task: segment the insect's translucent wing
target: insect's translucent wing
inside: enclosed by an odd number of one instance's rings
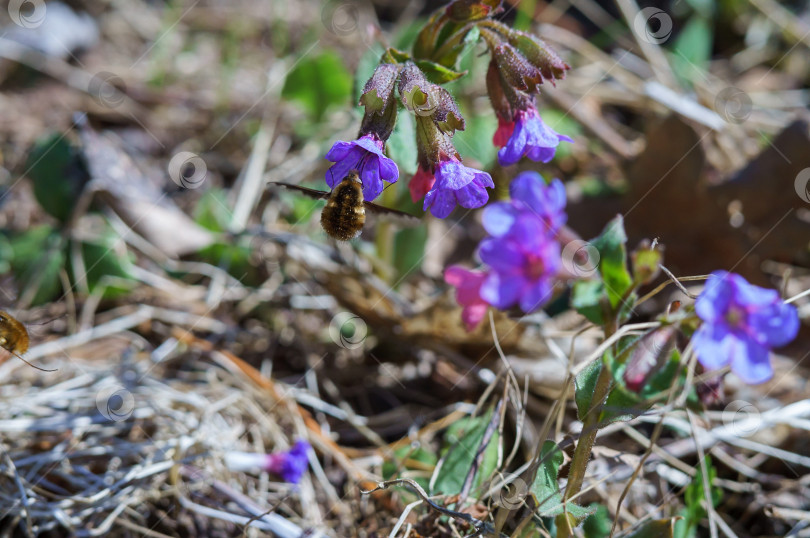
[[[275,185],[279,185],[289,189],[298,191],[312,198],[317,199],[328,199],[330,194],[329,192],[322,191],[305,187],[298,185],[290,184],[282,182],[270,182],[270,184]]]
[[[370,202],[364,202],[364,206],[367,212],[373,214],[378,217],[393,221],[404,226],[412,226],[416,225],[420,222],[419,218],[411,214],[398,210],[381,206]]]

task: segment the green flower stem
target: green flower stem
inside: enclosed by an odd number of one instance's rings
[[[594,393],[590,408],[587,413],[583,422],[582,432],[577,443],[570,467],[564,500],[567,501],[577,494],[581,489],[590,455],[597,435],[601,409],[607,398],[612,384],[612,373],[607,365],[603,363],[594,388]]]
[[[580,492],[583,482],[591,452],[597,435],[602,408],[610,392],[612,386],[613,376],[610,367],[603,362],[594,389],[594,394],[583,422],[582,432],[576,446],[570,467],[564,500],[568,501]],[[609,338],[617,329],[617,313],[607,319],[605,326],[605,339]]]

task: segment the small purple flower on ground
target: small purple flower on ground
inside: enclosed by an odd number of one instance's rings
[[[308,452],[311,447],[306,441],[300,440],[289,450],[268,455],[267,470],[272,472],[280,476],[287,482],[297,484],[305,473],[308,467]]]
[[[555,238],[556,232],[565,221],[565,191],[559,179],[547,186],[539,173],[527,172],[517,176],[510,187],[512,201],[493,204],[484,211],[483,220],[484,227],[491,236],[480,243],[479,257],[492,269],[480,289],[480,297],[496,308],[505,309],[517,304],[526,313],[536,310],[551,298],[554,282],[561,268],[560,245]]]
[[[488,276],[486,272],[469,270],[459,266],[455,265],[447,268],[444,274],[444,281],[457,289],[457,302],[463,307],[462,314],[462,319],[468,332],[474,330],[484,317],[489,304],[480,297],[480,290],[481,286]]]
[[[470,209],[481,207],[488,202],[488,194],[485,188],[494,188],[493,180],[489,174],[476,169],[464,166],[461,162],[454,158],[439,160],[435,166],[433,175],[435,182],[430,190],[425,196],[423,210],[430,208],[431,213],[438,218],[446,218],[457,205]],[[423,182],[427,179],[422,177]]]
[[[510,123],[499,120],[499,126],[493,138],[493,143],[501,148],[498,153],[498,158],[501,165],[505,166],[517,163],[524,155],[533,161],[547,163],[553,158],[557,147],[561,141],[574,142],[570,137],[559,134],[544,123],[536,109],[533,107],[528,109],[518,110]]]
[[[339,141],[335,143],[325,157],[334,163],[326,173],[326,182],[331,189],[338,184],[353,170],[358,170],[363,186],[363,196],[366,201],[371,201],[377,198],[383,190],[383,180],[392,183],[397,181],[399,173],[397,165],[394,161],[383,154],[384,143],[372,133],[364,135],[352,142]]]
[[[796,308],[782,301],[777,291],[752,285],[739,275],[722,271],[716,271],[710,275],[702,292],[696,301],[695,310],[698,316],[703,322],[691,339],[699,361],[708,370],[714,370],[730,365],[732,371],[746,383],[755,384],[769,380],[773,374],[769,355],[770,349],[787,344],[796,337],[800,325]]]

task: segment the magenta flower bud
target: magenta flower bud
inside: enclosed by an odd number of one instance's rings
[[[629,353],[623,378],[628,389],[634,392],[639,392],[650,378],[663,367],[674,349],[678,331],[675,326],[665,326],[653,330],[641,337],[634,345]]]
[[[480,323],[484,317],[489,306],[480,296],[480,288],[488,276],[486,272],[469,270],[457,265],[446,268],[444,275],[445,282],[457,289],[457,303],[463,307],[462,314],[462,319],[468,332],[473,331]]]
[[[795,307],[782,301],[777,291],[754,286],[739,275],[722,271],[716,271],[710,275],[703,290],[696,300],[695,311],[703,322],[692,337],[692,343],[698,359],[702,366],[711,371],[729,365],[732,371],[746,383],[757,384],[768,380],[774,375],[770,362],[770,348],[786,345],[796,337],[799,327],[798,313]]]

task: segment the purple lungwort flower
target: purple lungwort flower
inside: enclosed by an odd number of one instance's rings
[[[559,134],[544,123],[536,109],[532,107],[527,109],[518,110],[512,122],[501,122],[493,140],[494,144],[502,147],[498,153],[499,163],[504,166],[517,163],[524,156],[536,162],[549,162],[554,156],[556,148],[561,141],[574,142],[570,137]],[[508,135],[508,141],[504,141]]]
[[[482,299],[499,309],[505,309],[517,304],[527,313],[536,310],[551,297],[554,281],[558,274],[561,266],[559,242],[555,238],[556,232],[565,221],[565,189],[558,180],[547,186],[539,174],[530,172],[518,175],[510,187],[512,203],[500,202],[492,205],[485,210],[483,216],[484,227],[491,236],[483,240],[479,248],[479,257],[492,269],[479,290]]]
[[[306,441],[300,440],[288,451],[269,454],[268,469],[282,477],[286,482],[297,484],[305,473],[308,467],[308,452],[311,446]]]
[[[700,363],[708,370],[718,369],[730,364],[732,371],[746,383],[755,384],[769,380],[773,374],[769,356],[770,348],[786,345],[797,336],[799,324],[796,307],[783,302],[776,291],[752,285],[739,275],[722,271],[716,271],[710,275],[702,292],[696,300],[695,311],[703,322],[692,338],[692,343]]]
[[[308,453],[311,447],[306,441],[299,440],[290,450],[268,454],[262,454],[232,451],[225,455],[226,466],[232,471],[244,471],[254,469],[259,469],[277,474],[287,482],[297,484],[301,479],[308,467]]]
[[[446,218],[453,210],[457,204],[468,209],[477,208],[485,205],[488,200],[488,194],[485,188],[494,188],[493,180],[489,174],[476,169],[464,166],[461,162],[454,158],[447,160],[441,160],[435,165],[434,172],[435,182],[430,190],[425,196],[423,210],[430,208],[432,215],[438,218]]]
[[[513,203],[499,203],[491,205],[485,212],[485,226],[489,234],[495,237],[502,237],[512,230],[519,231],[521,227],[515,227],[516,221],[521,218],[533,219],[526,213],[533,213],[535,217],[541,221],[544,226],[544,233],[553,237],[566,221],[568,217],[565,213],[566,199],[566,192],[563,183],[555,178],[548,186],[538,172],[528,171],[517,175],[510,185],[510,195]]]
[[[362,136],[356,140],[351,142],[337,141],[326,155],[327,159],[335,163],[329,169],[326,174],[326,182],[331,189],[338,184],[353,170],[358,170],[363,186],[363,196],[366,201],[372,201],[380,195],[383,189],[383,180],[392,183],[397,181],[399,173],[396,163],[391,159],[386,157],[383,153],[385,143],[377,138],[375,134],[371,133]]]

